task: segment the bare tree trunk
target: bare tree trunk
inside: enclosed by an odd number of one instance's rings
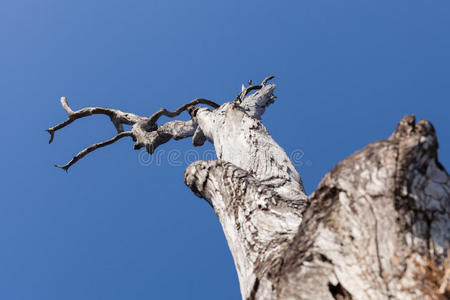
[[[94,114],[107,114],[119,131],[116,137],[83,150],[62,168],[66,170],[89,152],[112,143],[123,137],[130,136],[135,140],[135,149],[144,147],[152,154],[155,148],[171,139],[193,137],[193,145],[200,146],[207,140],[213,142],[219,161],[196,161],[185,170],[185,183],[197,195],[210,203],[221,223],[236,265],[243,299],[426,299],[445,299],[450,296],[450,268],[447,258],[448,243],[450,239],[450,177],[437,158],[438,143],[433,126],[427,121],[420,121],[417,125],[413,116],[404,117],[391,137],[372,144],[341,162],[324,177],[317,190],[310,196],[306,197],[300,177],[284,150],[274,141],[260,120],[267,106],[273,103],[275,84],[267,85],[268,77],[261,85],[244,87],[235,100],[220,106],[206,99],[197,99],[172,112],[162,109],[148,118],[107,108],[87,108],[73,112],[64,97],[61,101],[69,116],[68,120],[48,130],[53,140],[54,132],[79,118]],[[189,110],[191,121],[171,121],[159,127],[156,122],[162,114],[174,118],[184,110]],[[122,124],[132,125],[132,131],[123,132]],[[197,107],[204,103],[214,108]],[[252,89],[258,92],[247,95]]]

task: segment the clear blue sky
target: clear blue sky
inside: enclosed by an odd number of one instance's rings
[[[450,1],[352,1],[195,1],[172,1],[2,0],[0,4],[0,89],[2,138],[0,180],[0,299],[80,300],[87,299],[238,299],[240,295],[234,265],[219,223],[206,202],[194,196],[183,183],[184,163],[176,166],[167,162],[168,151],[180,151],[182,157],[192,148],[190,140],[166,143],[160,164],[143,165],[128,138],[93,153],[74,166],[67,174],[53,167],[53,163],[65,163],[83,147],[114,136],[114,129],[107,118],[99,116],[84,119],[57,133],[53,144],[49,145],[45,129],[67,118],[59,103],[60,96],[67,96],[74,110],[86,106],[107,106],[147,116],[162,106],[172,109],[195,97],[206,97],[221,103],[231,100],[239,91],[242,83],[252,79],[257,83],[269,74],[276,75],[278,101],[266,111],[262,119],[272,135],[289,153],[300,149],[304,154],[297,166],[308,193],[312,193],[320,180],[336,163],[369,143],[389,136],[402,116],[412,114],[432,121],[438,131],[441,162],[448,168],[450,164],[450,136],[449,125],[450,91]]]

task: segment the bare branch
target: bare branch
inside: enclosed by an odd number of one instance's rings
[[[131,136],[135,142],[134,149],[138,149],[145,147],[151,155],[156,148],[172,139],[176,140],[194,136],[193,143],[196,146],[201,145],[207,140],[203,133],[198,127],[195,121],[176,121],[167,122],[158,128],[157,122],[161,116],[166,116],[172,118],[178,116],[183,112],[200,104],[205,104],[215,109],[220,108],[218,104],[210,100],[202,98],[197,98],[187,103],[172,111],[162,108],[148,117],[142,117],[138,115],[124,112],[115,109],[99,107],[89,107],[74,111],[70,107],[66,97],[61,97],[61,105],[67,113],[68,117],[65,121],[54,126],[46,130],[50,135],[49,144],[53,141],[55,132],[65,127],[78,119],[97,114],[107,115],[115,127],[118,134],[112,139],[99,143],[93,145],[79,152],[70,162],[63,166],[56,165],[67,171],[70,167],[86,155],[91,152],[99,148],[109,145],[126,136]],[[267,81],[273,78],[273,76],[265,78],[261,85],[253,86],[250,80],[249,82],[250,86],[244,89],[241,93],[243,99],[250,91],[263,88]],[[123,124],[132,125],[132,130],[124,133]],[[194,137],[195,131],[197,133]]]
[[[157,129],[152,131],[147,131],[137,124],[132,128],[133,136],[136,142],[133,148],[137,150],[145,147],[149,154],[153,154],[154,150],[161,145],[166,143],[172,139],[177,140],[193,136],[197,128],[197,124],[191,120],[187,121],[174,120],[166,123],[161,126]]]
[[[61,104],[68,115],[67,120],[46,130],[50,135],[49,144],[53,141],[55,132],[65,127],[78,119],[96,114],[101,114],[109,116],[118,133],[114,138],[100,143],[95,144],[79,152],[70,162],[63,166],[57,166],[67,171],[70,167],[86,155],[91,152],[99,148],[109,145],[126,136],[130,136],[136,141],[135,150],[145,146],[148,152],[152,154],[156,147],[172,139],[180,139],[193,135],[198,125],[188,122],[178,121],[169,122],[158,128],[156,121],[162,116],[175,117],[194,105],[205,104],[215,108],[220,107],[215,102],[201,98],[197,98],[173,111],[168,111],[164,107],[149,117],[142,117],[131,113],[127,113],[114,109],[98,107],[89,107],[74,111],[70,108],[66,97],[61,97]],[[134,126],[132,131],[124,132],[123,124]]]
[[[132,125],[146,118],[144,118],[131,113],[126,113],[119,110],[112,109],[108,108],[96,107],[90,107],[84,108],[74,112],[69,106],[66,97],[61,97],[61,103],[63,107],[68,114],[68,119],[65,121],[50,128],[46,130],[51,136],[49,142],[50,143],[52,142],[54,137],[54,133],[58,130],[63,128],[70,124],[74,121],[81,118],[96,114],[101,114],[109,116],[116,128],[119,133],[123,131],[122,124]]]
[[[61,168],[65,170],[67,172],[70,167],[82,158],[91,152],[95,150],[106,146],[112,144],[117,141],[124,137],[131,136],[133,135],[131,131],[126,131],[128,132],[122,132],[118,134],[114,137],[110,139],[103,142],[94,144],[86,148],[81,151],[70,160],[67,164],[63,166],[57,165],[55,163],[55,167]]]
[[[237,103],[242,103],[242,102],[247,94],[252,91],[255,90],[259,90],[264,87],[267,83],[269,81],[276,77],[274,76],[268,76],[263,80],[261,85],[252,85],[252,80],[249,80],[249,86],[246,88],[245,89],[243,85],[243,90],[238,94],[234,101],[239,102]]]
[[[151,126],[155,124],[160,117],[164,115],[165,116],[170,117],[172,118],[177,116],[190,107],[200,104],[205,104],[210,106],[214,108],[215,109],[219,107],[219,105],[212,101],[207,99],[200,98],[196,98],[190,102],[181,106],[177,109],[173,111],[168,111],[167,109],[163,108],[162,108],[153,114],[149,117],[148,124]]]

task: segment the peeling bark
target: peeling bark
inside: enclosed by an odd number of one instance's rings
[[[445,299],[450,296],[450,267],[447,255],[450,238],[450,177],[438,160],[437,152],[438,144],[434,127],[427,121],[420,121],[417,125],[413,116],[404,117],[391,137],[374,143],[357,152],[341,162],[324,177],[316,191],[307,198],[300,177],[286,153],[272,138],[260,120],[265,110],[274,100],[274,84],[267,85],[268,77],[260,85],[244,87],[234,100],[219,106],[207,99],[196,99],[172,112],[162,109],[148,118],[105,108],[87,108],[73,113],[65,99],[62,104],[69,116],[68,120],[48,130],[52,141],[54,133],[77,118],[97,113],[110,115],[119,135],[103,143],[113,143],[119,136],[131,136],[135,141],[135,149],[145,147],[149,153],[171,139],[192,138],[195,147],[209,141],[214,144],[218,161],[195,161],[185,170],[185,184],[198,196],[207,200],[216,213],[221,223],[236,265],[243,299],[428,299]],[[176,116],[187,109],[192,117],[189,121],[170,121],[158,127],[156,120],[163,114],[170,117]],[[67,169],[87,153],[78,155],[63,168]],[[121,123],[132,125],[131,132],[123,132]],[[213,109],[197,106],[200,104],[210,105]]]

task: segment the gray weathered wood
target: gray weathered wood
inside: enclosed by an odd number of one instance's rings
[[[162,109],[148,118],[105,108],[87,108],[73,112],[64,98],[62,103],[69,116],[68,120],[48,130],[52,140],[55,132],[78,118],[100,113],[109,115],[118,132],[117,137],[84,150],[63,168],[67,169],[86,154],[124,136],[132,136],[136,149],[145,147],[150,154],[159,146],[170,140],[192,137],[194,146],[203,145],[205,141],[213,142],[218,160],[193,162],[185,171],[185,183],[197,195],[210,203],[221,223],[235,262],[243,299],[427,299],[443,299],[450,296],[450,267],[447,254],[450,237],[450,177],[438,160],[437,152],[438,144],[434,127],[427,121],[416,122],[413,116],[404,117],[391,137],[374,143],[342,161],[324,177],[317,190],[307,198],[300,176],[285,152],[273,139],[260,120],[267,107],[275,101],[274,86],[265,80],[261,85],[244,87],[235,100],[219,106],[207,99],[197,99],[172,112]],[[170,117],[176,116],[187,109],[192,117],[189,121],[170,121],[158,127],[156,120],[163,114]],[[122,124],[132,125],[131,132],[123,132]],[[214,108],[199,107],[201,103]]]

